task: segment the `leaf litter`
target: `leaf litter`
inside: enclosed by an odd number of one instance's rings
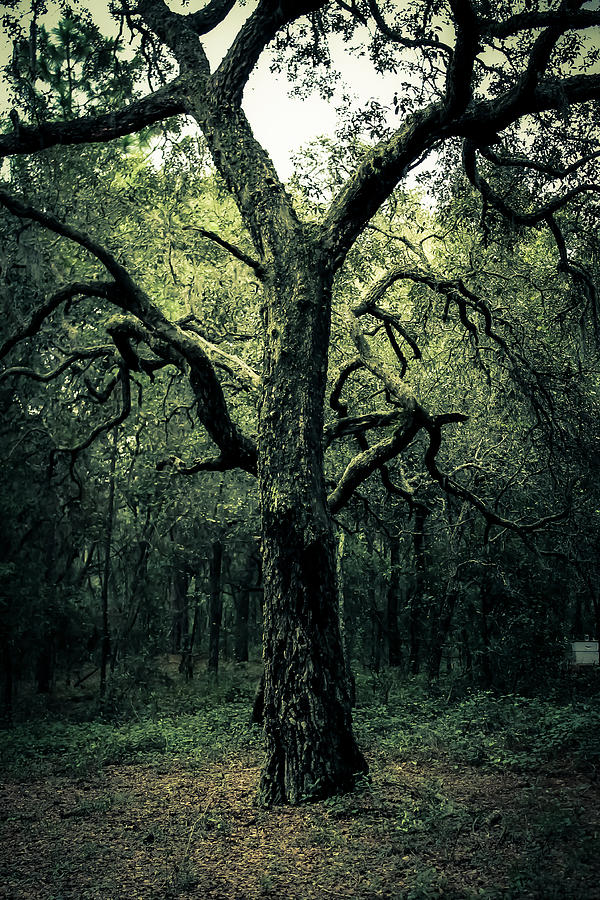
[[[310,805],[266,810],[254,806],[260,759],[245,755],[193,765],[166,758],[159,762],[107,766],[98,774],[82,777],[53,775],[29,781],[6,780],[0,784],[0,897],[4,900],[53,900],[205,898],[209,900],[248,900],[265,897],[310,900],[325,897],[400,900],[425,900],[429,898],[557,898],[600,899],[600,787],[593,774],[571,770],[538,770],[528,773],[492,772],[473,766],[456,766],[440,759],[418,764],[375,754],[371,761],[372,777],[353,793]]]

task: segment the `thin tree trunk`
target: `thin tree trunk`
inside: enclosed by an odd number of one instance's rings
[[[57,530],[58,515],[56,512],[53,526],[46,531],[45,558],[45,571],[43,577],[45,588],[42,592],[44,606],[43,623],[39,638],[40,646],[37,655],[35,669],[35,675],[38,693],[47,694],[51,693],[55,663],[55,626],[54,622],[55,612],[57,576],[58,535]]]
[[[387,593],[387,607],[386,612],[388,648],[388,663],[390,667],[397,667],[401,665],[402,659],[400,635],[398,621],[400,578],[399,572],[400,556],[400,546],[398,540],[393,540],[390,545],[390,578]]]
[[[104,555],[104,566],[101,597],[102,617],[101,657],[100,672],[100,696],[104,696],[106,689],[106,675],[110,654],[110,637],[108,607],[108,596],[111,567],[111,552],[114,521],[115,476],[118,440],[118,435],[116,427],[112,434],[113,440],[109,474],[109,488],[105,526]]]
[[[488,586],[484,583],[480,588],[480,633],[482,644],[482,651],[480,657],[480,664],[484,687],[491,687],[493,678],[490,656],[490,637],[488,615],[491,609],[491,606],[487,594]]]
[[[461,631],[461,660],[464,674],[468,676],[472,681],[473,673],[473,662],[469,639],[468,629],[464,628]]]
[[[409,664],[411,673],[417,675],[420,669],[420,651],[422,628],[423,600],[425,577],[425,524],[428,512],[423,506],[417,506],[415,512],[415,525],[413,535],[413,542],[415,566],[414,584],[410,599],[409,614],[410,655]]]
[[[248,624],[250,601],[250,586],[246,584],[234,593],[235,612],[234,637],[234,660],[239,663],[248,662]]]
[[[110,670],[111,676],[114,671],[118,658],[127,639],[132,632],[134,628],[146,597],[146,590],[148,574],[147,568],[150,545],[147,540],[143,539],[138,542],[138,557],[131,582],[130,599],[130,604],[126,620],[113,643],[110,661]]]
[[[576,639],[581,639],[584,633],[583,616],[583,608],[582,595],[578,591],[575,601],[575,609],[572,628],[573,630],[573,637]]]
[[[371,649],[369,667],[374,674],[378,675],[381,668],[381,661],[383,638],[383,629],[382,612],[379,607],[378,602],[377,584],[373,583],[370,590],[371,598],[370,610],[371,622]]]
[[[12,649],[11,642],[7,641],[4,645],[3,662],[3,695],[2,714],[0,720],[0,724],[8,728],[12,724],[13,704],[13,668]]]
[[[51,692],[52,683],[54,671],[54,655],[53,636],[50,630],[50,626],[47,626],[43,635],[43,644],[38,654],[36,664],[36,674],[37,692],[47,694]]]
[[[440,669],[443,652],[452,621],[455,608],[458,596],[458,589],[454,586],[448,590],[444,599],[435,625],[432,631],[431,643],[428,662],[428,676],[430,680],[435,680],[439,678]]]
[[[188,601],[187,594],[190,578],[189,573],[176,568],[171,579],[171,652],[176,653],[181,652],[188,637],[189,627]]]
[[[198,629],[200,613],[200,604],[196,581],[196,593],[194,607],[194,613],[191,633],[188,638],[184,643],[178,671],[184,675],[187,682],[193,679],[194,663],[194,650]]]
[[[251,716],[250,719],[250,723],[260,725],[264,723],[264,693],[265,685],[264,672],[263,672],[256,687]]]
[[[209,573],[209,639],[208,662],[208,671],[216,674],[218,670],[219,658],[219,648],[223,608],[222,603],[221,580],[223,548],[221,540],[216,540],[212,543]]]
[[[345,540],[345,534],[341,529],[338,536],[336,562],[336,572],[339,603],[339,616],[341,640],[351,705],[354,706],[356,702],[356,686],[349,656],[346,628],[346,620],[345,597],[343,567],[343,559]]]
[[[81,587],[85,579],[93,560],[94,552],[97,546],[98,541],[93,541],[90,546],[85,556],[81,570],[78,574],[74,583],[76,587]]]

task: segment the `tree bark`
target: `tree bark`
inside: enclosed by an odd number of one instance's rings
[[[340,530],[337,543],[336,564],[336,572],[338,596],[339,618],[342,647],[351,705],[353,708],[356,703],[356,685],[354,676],[351,665],[347,640],[345,594],[344,584],[343,561],[345,538],[344,532]]]
[[[264,588],[264,650],[265,668],[264,719],[266,755],[258,798],[265,805],[282,802],[294,804],[349,789],[366,765],[352,733],[350,700],[339,623],[335,544],[323,472],[322,430],[329,330],[331,284],[319,259],[321,250],[298,225],[298,232],[278,263],[272,283],[267,285],[265,383],[259,423],[259,485],[261,509]]]
[[[190,635],[184,639],[179,667],[179,672],[185,676],[185,680],[189,681],[193,679],[194,665],[194,648],[199,626],[200,612],[200,602],[198,588],[198,580],[196,576],[195,592],[194,613],[192,623],[192,629]]]
[[[461,634],[460,655],[463,673],[471,680],[473,679],[473,662],[470,641],[469,632],[465,626],[461,630]],[[471,624],[474,617],[470,614]]]
[[[171,650],[173,654],[181,652],[189,638],[189,616],[187,592],[190,579],[190,573],[177,568],[172,572],[171,585]]]
[[[490,585],[485,581],[480,587],[480,634],[482,646],[480,657],[480,667],[482,679],[484,687],[488,688],[492,686],[493,680],[493,675],[490,654],[490,640],[489,615],[492,609],[493,604],[489,597]]]
[[[371,628],[371,645],[369,667],[372,673],[376,675],[380,674],[383,643],[383,613],[379,606],[377,584],[375,581],[370,587],[370,606]]]
[[[247,583],[234,593],[235,612],[234,635],[234,647],[233,654],[235,662],[239,663],[248,661],[248,624],[250,601],[250,587]]]
[[[448,590],[442,602],[441,607],[437,616],[437,620],[432,629],[431,642],[428,663],[428,676],[430,680],[435,680],[439,678],[441,662],[444,648],[452,622],[458,596],[458,589],[455,585]]]
[[[42,645],[38,653],[36,664],[36,674],[37,692],[47,694],[51,692],[54,672],[54,659],[55,653],[53,643],[53,636],[48,626],[42,637]]]
[[[13,705],[13,677],[14,679],[12,652],[12,642],[8,640],[4,643],[3,662],[3,682],[2,691],[3,699],[2,708],[0,716],[0,726],[9,727],[12,723]]]

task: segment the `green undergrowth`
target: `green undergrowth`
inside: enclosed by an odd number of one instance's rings
[[[46,774],[50,773],[88,774],[109,765],[159,761],[180,762],[191,765],[231,755],[252,754],[260,745],[260,729],[249,725],[247,703],[238,701],[179,716],[146,718],[119,724],[108,721],[77,723],[42,721],[20,724],[0,735],[0,752],[3,768],[14,777],[31,777],[32,773]]]
[[[438,757],[460,764],[497,767],[524,770],[566,759],[570,765],[586,765],[600,768],[600,743],[597,738],[600,727],[600,694],[587,694],[584,698],[567,700],[524,697],[517,695],[497,695],[489,691],[475,691],[452,703],[441,694],[428,695],[424,688],[414,683],[409,683],[385,703],[374,702],[357,708],[355,718],[359,739],[363,745],[376,747],[385,754],[401,759],[413,759],[421,762]]]
[[[589,693],[582,699],[568,701],[474,692],[453,701],[439,691],[433,693],[417,681],[396,682],[393,691],[385,690],[385,703],[376,691],[359,690],[360,701],[354,713],[359,743],[369,755],[423,763],[437,758],[452,764],[526,770],[563,761],[572,766],[600,767],[600,697]],[[199,700],[199,685],[155,696],[144,712],[136,710],[130,718],[100,709],[100,716],[90,721],[73,722],[51,717],[19,723],[0,734],[0,755],[4,771],[16,778],[51,772],[88,773],[112,764],[160,761],[193,764],[246,754],[256,761],[262,745],[260,729],[248,723],[255,681],[249,677],[247,685],[226,681],[202,685],[202,696]]]

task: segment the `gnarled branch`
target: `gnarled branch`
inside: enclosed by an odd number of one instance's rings
[[[98,282],[78,282],[67,285],[61,288],[34,310],[27,322],[0,345],[0,359],[4,358],[16,345],[24,340],[37,334],[42,324],[61,304],[70,302],[79,296],[93,296],[107,299],[113,285],[111,283],[96,281]]]
[[[325,427],[324,432],[325,447],[329,447],[334,440],[344,436],[362,434],[371,429],[385,427],[392,424],[405,415],[403,410],[382,410],[362,415],[340,418],[335,422]]]
[[[561,196],[553,199],[532,213],[522,213],[509,206],[500,196],[496,194],[490,185],[478,170],[476,162],[476,147],[472,140],[464,140],[463,145],[463,163],[466,175],[488,204],[496,209],[506,218],[516,223],[528,226],[533,225],[542,221],[564,207],[576,197],[582,194],[591,192],[600,194],[600,185],[592,183],[586,183],[571,189]]]
[[[127,418],[131,410],[131,393],[129,372],[126,366],[122,365],[120,369],[119,383],[121,384],[121,408],[113,417],[94,428],[86,438],[77,445],[70,447],[65,446],[54,448],[50,455],[50,471],[54,468],[57,456],[63,454],[71,456],[72,465],[77,455],[92,445],[99,435],[115,428]]]
[[[417,416],[412,416],[407,424],[398,427],[391,435],[358,454],[347,467],[335,488],[328,497],[328,503],[331,513],[335,513],[345,506],[358,486],[385,463],[401,453],[415,438],[423,426],[423,422],[417,421]]]

